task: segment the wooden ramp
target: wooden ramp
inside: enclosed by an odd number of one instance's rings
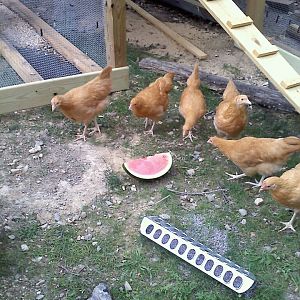
[[[239,46],[252,60],[271,82],[295,108],[298,113],[300,113],[300,75],[283,57],[279,52],[277,47],[269,42],[266,38],[256,27],[250,17],[246,16],[232,0],[198,0],[207,10]]]

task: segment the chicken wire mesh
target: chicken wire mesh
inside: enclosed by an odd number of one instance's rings
[[[290,48],[292,48],[288,50],[295,50],[295,51],[299,57],[300,51],[300,0],[266,0],[263,30],[263,34],[270,38],[273,43],[279,42],[281,46]],[[242,11],[246,13],[247,9],[247,0],[235,0],[235,3],[240,7]]]
[[[104,20],[105,4],[105,0],[87,0],[83,1],[79,0],[21,0],[20,2],[23,4],[39,17],[80,50],[102,67],[106,66],[105,24]],[[75,66],[59,53],[55,49],[55,45],[50,44],[42,35],[42,31],[38,32],[29,24],[16,13],[12,11],[0,2],[0,37],[4,38],[17,49],[20,54],[25,58],[44,79],[48,79],[62,77],[82,73]],[[0,87],[15,85],[24,82],[0,55]]]

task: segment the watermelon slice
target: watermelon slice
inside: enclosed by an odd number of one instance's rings
[[[162,176],[167,173],[170,169],[172,165],[172,155],[168,152],[166,153],[161,153],[146,157],[132,160],[128,161],[123,164],[123,168],[130,174],[138,178],[145,179],[154,179]]]

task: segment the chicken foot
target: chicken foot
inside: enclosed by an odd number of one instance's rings
[[[255,182],[244,182],[253,186],[253,188],[257,187],[261,187],[262,183],[264,180],[266,176],[264,175],[263,174],[259,182],[255,179]]]
[[[244,177],[247,175],[245,173],[239,174],[232,174],[225,172],[225,174],[226,174],[231,177],[227,180],[232,180]]]
[[[149,123],[149,120],[146,116],[145,121],[145,128],[144,126],[145,130],[147,128]]]
[[[193,142],[193,138],[196,138],[192,133],[191,129],[188,134],[189,135],[186,135],[183,139],[184,141],[187,137],[188,138],[192,141],[190,142]]]
[[[299,211],[294,211],[294,213],[292,217],[289,222],[279,222],[282,224],[286,226],[278,231],[279,232],[283,231],[287,229],[291,229],[294,233],[296,231],[293,226],[293,224],[295,220],[297,213],[299,213]]]
[[[101,131],[98,123],[97,122],[97,118],[95,118],[94,121],[95,126],[89,134],[90,136],[97,132],[99,132],[100,135],[101,133]]]
[[[75,141],[82,140],[82,138],[85,143],[86,139],[86,134],[87,130],[87,126],[85,123],[84,127],[83,132],[82,134],[77,134],[77,139],[76,137]]]
[[[153,130],[154,129],[155,121],[153,121],[152,126],[150,130],[144,132],[144,134],[151,134],[153,136],[154,135]]]

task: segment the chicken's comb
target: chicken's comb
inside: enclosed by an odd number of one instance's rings
[[[182,231],[174,227],[159,217],[155,216],[149,216],[143,218],[140,229],[140,233],[156,243],[192,265],[231,289],[240,294],[253,291],[256,284],[256,280],[254,275],[240,266],[228,259],[216,253],[211,249],[189,237]]]

